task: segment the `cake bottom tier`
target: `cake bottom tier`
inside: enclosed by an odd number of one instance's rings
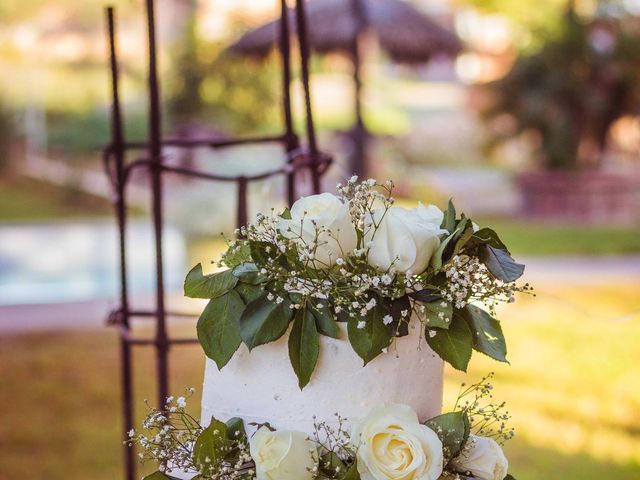
[[[202,424],[209,425],[212,416],[223,421],[233,417],[241,417],[247,426],[250,422],[263,423],[267,422],[277,429],[295,430],[312,433],[314,418],[335,425],[337,412],[348,423],[366,415],[372,407],[388,402],[404,403],[412,407],[421,419],[428,419],[441,413],[443,381],[443,362],[420,337],[419,326],[412,328],[409,335],[396,340],[395,345],[365,366],[349,344],[344,326],[342,326],[342,339],[321,337],[318,364],[309,384],[300,391],[288,357],[287,335],[276,342],[261,346],[250,352],[243,344],[228,364],[220,371],[212,360],[207,358],[202,401]]]

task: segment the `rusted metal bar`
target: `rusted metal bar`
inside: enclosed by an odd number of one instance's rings
[[[308,30],[304,0],[296,0],[296,16],[299,47],[301,58],[301,73],[305,99],[306,129],[308,143],[312,161],[316,161],[318,156],[318,149],[312,110],[312,103],[310,87],[310,82],[309,61],[311,56],[308,38]],[[314,193],[320,193],[320,177],[317,168],[311,167],[312,188]]]
[[[355,108],[355,123],[353,131],[351,133],[351,139],[353,143],[353,153],[350,162],[352,173],[362,177],[366,174],[366,133],[362,108],[362,92],[363,88],[361,74],[362,59],[361,56],[361,48],[362,36],[366,27],[366,12],[363,0],[351,0],[351,6],[354,18],[356,20],[353,35],[351,49],[351,54],[353,66]]]
[[[160,140],[161,146],[165,147],[188,148],[193,148],[206,147],[214,149],[245,145],[248,144],[273,143],[281,143],[285,141],[285,135],[272,135],[266,136],[224,139],[191,139],[169,138]],[[124,144],[125,150],[147,150],[151,148],[149,142],[128,142]]]
[[[136,337],[132,335],[130,330],[121,325],[120,324],[117,328],[123,342],[130,346],[147,346],[156,347],[157,343],[154,338],[140,337]],[[172,345],[192,345],[200,343],[197,338],[169,338],[168,343]]]
[[[299,147],[298,139],[294,130],[291,97],[291,35],[289,23],[288,6],[286,0],[280,0],[280,8],[281,12],[280,27],[279,47],[282,60],[282,69],[283,73],[282,82],[282,93],[283,109],[285,129],[285,147],[288,153]],[[295,184],[296,176],[295,172],[291,172],[287,177],[287,202],[290,207],[296,199],[296,191]]]
[[[155,340],[156,344],[156,363],[158,383],[158,405],[164,405],[165,400],[168,396],[168,348],[165,305],[162,233],[163,224],[162,185],[162,145],[160,99],[160,91],[158,75],[157,59],[154,0],[146,0],[149,60],[148,84],[149,92],[149,155],[153,166],[151,172],[152,208],[153,227],[154,231],[156,275],[156,301],[157,319]]]
[[[246,177],[240,176],[237,180],[238,191],[237,204],[237,213],[236,226],[239,230],[242,227],[247,225],[248,210],[247,201],[247,196],[248,194],[247,189],[248,181]]]
[[[237,183],[241,177],[237,176],[228,176],[205,172],[200,170],[163,164],[160,169],[166,172],[204,180],[215,181],[229,183]],[[246,181],[257,181],[266,179],[278,175],[287,174],[295,168],[293,165],[286,165],[281,168],[250,176],[244,176]],[[140,159],[128,164],[125,170],[127,180],[129,179],[132,171],[141,168],[153,168],[153,161],[145,159]]]
[[[130,310],[126,312],[119,308],[111,312],[108,317],[108,325],[122,325],[125,315],[129,319],[129,323],[133,319],[138,319],[143,321],[148,320],[155,320],[157,313],[155,310]],[[167,318],[182,319],[187,319],[192,320],[199,317],[197,313],[186,312],[166,311]],[[128,328],[130,328],[129,324]]]
[[[119,91],[119,74],[116,39],[115,16],[113,6],[106,9],[109,46],[109,52],[111,75],[112,99],[111,115],[112,119],[111,134],[112,138],[111,151],[115,160],[115,192],[114,203],[119,231],[120,303],[123,314],[120,319],[123,330],[129,332],[128,302],[127,268],[126,259],[126,209],[124,171],[124,136]],[[125,337],[121,333],[120,338],[120,350],[122,394],[123,432],[129,431],[133,426],[133,395],[132,376],[133,370],[131,348]],[[133,450],[125,445],[124,450],[124,460],[126,480],[133,480],[135,475],[134,456]]]
[[[155,319],[157,312],[152,310],[131,310],[128,314],[130,318],[142,318],[140,319],[150,318]],[[167,318],[171,318],[190,319],[198,318],[199,314],[184,312],[166,311]]]
[[[160,169],[167,172],[205,180],[237,183],[242,177],[248,182],[264,180],[279,175],[288,175],[304,168],[308,169],[312,168],[316,168],[319,173],[323,173],[332,160],[329,156],[320,152],[316,155],[315,160],[311,157],[310,153],[303,149],[297,149],[288,155],[288,163],[277,169],[270,170],[262,173],[249,176],[228,176],[205,172],[201,170],[164,164],[161,165]],[[155,168],[153,162],[147,159],[138,159],[128,164],[125,168],[125,184],[130,177],[132,171],[141,168]]]

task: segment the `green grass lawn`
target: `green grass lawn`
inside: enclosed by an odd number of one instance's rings
[[[586,226],[548,223],[537,221],[531,221],[512,219],[481,219],[475,220],[482,225],[488,225],[500,234],[503,241],[507,244],[514,254],[537,255],[550,255],[573,254],[584,255],[627,254],[640,252],[640,227],[620,227]]]
[[[640,253],[640,229],[631,227],[612,227],[567,225],[502,218],[480,218],[475,220],[479,225],[492,225],[515,255],[549,255],[578,254],[591,255]],[[29,221],[113,215],[113,210],[110,203],[105,199],[69,188],[55,186],[48,183],[23,177],[8,177],[0,180],[0,221]],[[210,250],[213,244],[218,245],[220,238],[201,238],[191,239],[190,246],[196,250],[195,257],[200,257],[200,251]],[[414,205],[415,201],[403,200],[398,204],[409,206]],[[211,258],[202,256],[207,263]]]
[[[0,177],[0,221],[47,220],[53,219],[110,215],[113,211],[110,202],[103,198],[85,193],[69,187],[56,186],[46,182],[19,176]]]
[[[459,382],[476,380],[489,371],[495,371],[495,396],[508,402],[518,435],[507,447],[512,473],[520,480],[628,480],[640,478],[640,352],[640,299],[637,294],[638,285],[616,285],[611,287],[539,289],[537,299],[526,297],[516,304],[504,307],[501,316],[510,349],[511,366],[497,364],[479,355],[474,358],[468,376],[447,371],[445,406],[455,397]],[[117,338],[112,330],[91,332],[33,334],[0,338],[0,404],[4,406],[0,428],[0,478],[95,480],[120,478],[121,468],[118,357]],[[184,387],[202,385],[203,356],[196,347],[175,347],[172,359],[172,391],[179,394]],[[134,357],[137,397],[137,415],[140,419],[144,411],[143,397],[155,398],[152,386],[153,358],[151,349],[141,348]],[[196,409],[200,398],[197,393],[192,402]],[[182,327],[190,332],[193,325]]]

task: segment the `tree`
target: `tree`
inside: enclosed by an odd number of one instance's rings
[[[636,115],[640,109],[640,85],[637,80],[640,76],[640,25],[638,19],[629,15],[614,17],[597,16],[590,19],[581,18],[571,6],[564,15],[561,32],[538,51],[522,55],[505,77],[486,86],[490,104],[482,112],[490,125],[506,116],[511,119],[511,128],[494,131],[492,138],[494,145],[528,132],[539,138],[537,153],[542,164],[550,168],[570,168],[599,164],[611,125],[623,115]]]

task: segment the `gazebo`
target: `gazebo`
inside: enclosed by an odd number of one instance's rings
[[[312,49],[318,53],[341,52],[349,56],[353,65],[355,123],[351,136],[355,147],[350,167],[355,174],[366,175],[366,141],[367,133],[362,114],[362,82],[361,71],[362,55],[361,40],[365,34],[372,34],[377,40],[381,48],[395,63],[416,64],[425,64],[437,55],[456,56],[462,49],[462,42],[455,34],[441,26],[405,0],[310,0],[306,8],[309,19],[309,41]],[[279,38],[279,22],[275,20],[248,32],[229,48],[232,53],[260,58],[266,58]],[[289,11],[293,19],[294,12]]]

